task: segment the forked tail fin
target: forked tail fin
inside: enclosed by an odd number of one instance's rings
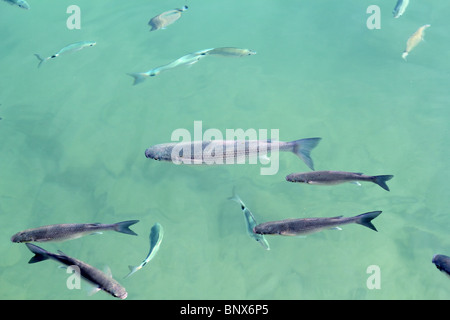
[[[371,220],[375,219],[382,211],[372,211],[374,212],[369,212],[361,214],[355,217],[355,223],[357,223],[369,228],[375,231],[377,231],[377,230],[373,224],[372,225]]]
[[[293,144],[293,149],[292,151],[300,157],[306,164],[310,169],[314,170],[314,167],[313,162],[310,156],[310,153],[312,149],[316,147],[319,142],[320,142],[321,138],[309,138],[305,139],[302,139],[290,142]]]
[[[142,82],[148,78],[149,76],[149,74],[145,73],[128,73],[128,75],[132,76],[134,79],[133,85],[136,85]]]
[[[137,234],[129,228],[131,225],[135,224],[140,221],[138,220],[129,220],[131,221],[126,221],[120,222],[115,224],[115,231],[123,233],[137,236]]]
[[[43,63],[49,59],[47,58],[43,58],[38,54],[34,54],[38,59],[40,61],[38,65],[38,69],[42,64]]]
[[[387,181],[393,178],[393,175],[378,175],[380,176],[375,176],[373,182],[377,184],[384,189],[388,191],[390,191],[389,187],[387,186],[386,181]]]

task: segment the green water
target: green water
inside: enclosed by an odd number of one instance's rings
[[[109,265],[113,275],[128,291],[128,299],[450,299],[450,280],[430,262],[434,254],[450,255],[448,186],[450,73],[449,49],[450,5],[447,0],[412,1],[402,18],[391,17],[396,1],[271,0],[125,1],[112,0],[74,1],[29,0],[29,11],[0,2],[0,134],[2,138],[0,145],[0,299],[115,299],[103,292],[88,297],[85,281],[80,290],[66,288],[67,273],[52,260],[30,265],[31,253],[24,245],[10,242],[11,235],[23,229],[57,223],[115,222],[139,218],[140,222],[132,227],[139,237],[111,232],[59,243],[37,244],[52,252],[59,250],[101,269]],[[309,170],[294,154],[281,153],[278,174],[260,175],[260,165],[182,166],[146,159],[143,152],[151,145],[170,142],[172,132],[181,127],[193,132],[194,121],[202,121],[203,129],[278,129],[282,141],[321,136],[322,142],[311,152],[316,170],[335,170],[394,175],[388,192],[374,184],[323,186],[298,185],[284,181],[287,174]],[[270,252],[248,237],[240,206],[228,199],[234,187],[259,222],[289,218],[351,216],[376,209],[384,212],[373,221],[378,233],[358,225],[345,225],[342,231],[328,230],[304,238],[268,236]],[[133,87],[129,72],[143,72],[200,49],[228,46],[257,50],[257,55],[239,58],[207,57],[193,66],[172,69]],[[138,265],[148,253],[150,228],[158,221],[164,227],[164,238],[156,258],[130,278],[124,279],[130,265]],[[148,20],[157,14],[187,4],[189,8],[178,21],[166,29],[149,33]],[[50,56],[67,44],[86,40],[97,41],[97,46],[52,59],[38,69],[35,54]],[[423,41],[411,52],[406,63],[401,57],[407,38],[423,24],[431,24]],[[81,9],[81,30],[68,30],[66,7],[76,3]],[[381,8],[381,29],[368,30],[366,8],[373,3]],[[380,288],[369,289],[367,267],[375,265],[380,269]]]

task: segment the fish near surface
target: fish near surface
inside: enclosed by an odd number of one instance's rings
[[[51,59],[57,58],[58,57],[62,55],[74,52],[79,51],[85,48],[95,46],[97,42],[93,41],[83,41],[71,44],[70,44],[66,46],[61,49],[56,53],[48,57],[44,58],[42,58],[39,54],[35,54],[39,61],[38,67],[39,67],[45,62]]]
[[[372,182],[378,185],[389,192],[389,188],[385,182],[393,178],[393,175],[386,175],[370,176],[359,173],[348,172],[340,171],[312,171],[314,172],[294,173],[290,174],[286,176],[286,180],[292,182],[304,183],[308,184],[327,185],[332,185],[349,182],[354,182],[363,181]]]
[[[345,217],[341,216],[326,218],[313,218],[293,219],[289,219],[267,222],[255,226],[254,232],[260,234],[265,234],[289,236],[305,235],[315,233],[327,229],[339,228],[339,226],[353,223],[360,224],[373,230],[377,231],[376,227],[370,222],[379,215],[383,211],[372,211],[352,217]]]
[[[97,286],[97,290],[102,290],[117,298],[124,299],[127,297],[127,290],[123,287],[115,280],[111,276],[84,262],[66,255],[59,250],[57,254],[46,251],[42,248],[26,242],[26,245],[31,252],[36,255],[29,260],[29,264],[51,259],[73,268],[75,266],[79,269],[81,277],[87,281]]]
[[[180,9],[179,8],[172,10],[167,11],[160,14],[152,18],[148,23],[151,27],[150,31],[155,31],[160,29],[164,29],[168,26],[172,24],[180,18],[182,13],[188,9],[188,8],[189,7],[185,6]]]
[[[98,223],[90,224],[57,224],[28,229],[18,232],[11,237],[11,241],[16,243],[29,242],[38,242],[61,241],[69,240],[79,238],[86,235],[91,234],[99,233],[110,230],[132,235],[138,235],[128,227],[140,221],[138,220],[131,220],[129,221],[125,221],[113,224],[102,224]]]
[[[27,9],[26,10],[30,9],[30,7],[26,0],[3,0],[5,1],[12,5],[15,5],[23,9]]]
[[[244,49],[233,47],[222,47],[218,48],[214,48],[207,53],[210,55],[217,55],[235,57],[240,57],[254,55],[256,54],[256,52],[252,50],[248,49]]]
[[[398,18],[402,15],[403,15],[406,9],[409,4],[409,0],[398,0],[395,7],[394,6],[393,14],[394,18]]]
[[[176,164],[205,165],[203,164],[211,165],[245,163],[246,158],[253,157],[266,156],[269,151],[281,151],[292,152],[298,156],[313,170],[313,162],[310,156],[310,152],[320,142],[321,138],[307,138],[289,142],[265,140],[223,140],[201,141],[183,142],[159,144],[146,149],[145,154],[146,157],[156,160],[172,162]]]
[[[432,263],[434,263],[437,269],[441,271],[446,274],[450,277],[450,257],[445,255],[439,254],[437,254],[433,256]]]
[[[406,47],[402,55],[402,57],[406,62],[406,58],[409,54],[420,42],[424,40],[425,30],[431,26],[430,24],[426,24],[426,25],[420,27],[416,32],[411,35],[407,41]]]

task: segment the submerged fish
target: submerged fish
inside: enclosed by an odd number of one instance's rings
[[[80,42],[74,43],[66,46],[53,55],[45,58],[42,58],[39,54],[35,54],[39,61],[38,67],[40,67],[42,63],[43,63],[49,60],[57,57],[64,54],[75,52],[87,47],[91,47],[97,44],[93,41],[82,41]]]
[[[379,215],[383,211],[372,211],[374,212],[369,212],[352,217],[345,217],[341,216],[326,218],[314,218],[294,219],[290,219],[268,222],[257,225],[254,229],[254,232],[260,234],[266,234],[290,236],[303,235],[309,234],[321,231],[325,229],[330,229],[337,228],[341,225],[356,223],[367,227],[377,232],[375,226],[370,222]]]
[[[5,1],[11,4],[11,5],[15,5],[23,9],[27,9],[26,10],[30,9],[30,7],[28,3],[24,0],[3,0]]]
[[[310,152],[319,142],[322,138],[309,138],[288,142],[264,140],[224,140],[200,141],[159,144],[146,149],[145,156],[154,160],[171,161],[177,164],[183,163],[186,164],[230,164],[243,163],[247,157],[264,156],[270,151],[286,151],[295,153],[298,156],[313,170],[313,162],[310,156]]]
[[[394,18],[399,18],[404,13],[406,9],[409,4],[409,0],[398,0],[395,7],[394,6],[393,14]]]
[[[385,190],[389,191],[389,188],[385,182],[393,178],[393,175],[368,176],[361,173],[357,173],[338,171],[316,171],[312,172],[298,173],[293,173],[286,176],[286,180],[291,182],[295,182],[311,184],[324,185],[331,185],[343,183],[347,182],[368,181],[377,184]]]
[[[442,271],[450,277],[450,257],[445,255],[437,254],[433,256],[432,263],[434,263],[438,270]]]
[[[97,286],[97,290],[102,290],[117,298],[124,299],[127,297],[127,291],[115,280],[111,276],[106,274],[90,265],[77,259],[70,257],[58,250],[58,254],[49,252],[33,244],[27,243],[26,246],[36,255],[30,259],[28,263],[36,263],[44,260],[51,259],[70,267],[76,266],[80,272],[80,276],[84,279]]]
[[[227,199],[237,202],[240,205],[243,212],[246,224],[247,230],[248,235],[252,238],[254,239],[261,244],[264,249],[269,250],[270,250],[269,244],[263,235],[255,233],[253,230],[257,223],[253,215],[249,209],[246,206],[237,194],[233,191],[233,196]]]
[[[180,18],[182,13],[188,9],[188,8],[189,7],[185,6],[180,9],[169,10],[154,17],[147,23],[152,27],[150,31],[153,31],[161,29],[165,29],[167,26],[172,24]]]
[[[58,224],[50,225],[29,229],[16,233],[11,237],[11,241],[16,243],[37,241],[38,242],[61,241],[79,238],[86,235],[91,234],[99,233],[110,230],[132,235],[138,235],[128,227],[140,221],[138,220],[131,220],[129,221],[125,221],[113,224],[102,224],[98,223],[90,224]]]
[[[402,54],[402,58],[406,61],[406,58],[408,55],[412,50],[414,48],[423,40],[424,40],[425,30],[432,25],[426,24],[418,29],[415,33],[411,35],[407,41],[406,48]]]
[[[133,85],[139,84],[149,77],[158,75],[163,71],[169,70],[183,65],[193,65],[201,59],[207,56],[207,52],[212,49],[201,50],[196,52],[185,55],[170,63],[153,69],[148,70],[147,72],[133,73],[127,74],[134,78],[134,82]]]
[[[209,51],[208,52],[209,55],[213,55],[232,56],[241,57],[245,56],[254,55],[256,54],[256,52],[249,49],[244,49],[232,47],[221,47],[219,48],[215,48]]]
[[[130,272],[125,278],[129,277],[130,276],[137,271],[141,269],[151,260],[152,260],[158,251],[160,247],[161,242],[163,238],[163,230],[162,226],[158,223],[154,223],[156,224],[151,228],[150,237],[149,235],[150,241],[150,250],[147,256],[142,263],[138,266],[129,266]]]

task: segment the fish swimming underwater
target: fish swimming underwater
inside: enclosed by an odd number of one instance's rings
[[[439,270],[446,274],[450,277],[450,257],[445,255],[437,254],[435,255],[434,255],[432,259],[432,263],[434,263],[438,270]]]
[[[326,218],[313,218],[293,219],[289,219],[277,221],[265,222],[254,227],[254,232],[260,234],[265,234],[289,236],[305,235],[318,232],[327,229],[339,229],[339,226],[347,224],[356,223],[367,227],[377,232],[375,226],[370,222],[379,215],[383,211],[372,211],[352,217],[345,217],[341,216]]]
[[[96,45],[96,42],[92,41],[83,41],[75,43],[66,46],[53,55],[45,58],[42,58],[39,54],[35,54],[39,61],[38,67],[39,67],[45,62],[51,59],[53,59],[61,55],[78,51],[82,50],[84,48],[91,47]]]
[[[214,48],[208,51],[208,55],[217,55],[235,57],[241,57],[245,56],[254,55],[256,54],[256,52],[249,49],[244,49],[232,47],[222,47],[218,48]]]
[[[30,9],[30,7],[28,3],[24,0],[3,0],[5,1],[12,5],[15,5],[23,9],[27,9],[26,10]]]
[[[292,182],[296,182],[309,184],[326,185],[332,185],[349,182],[365,181],[372,182],[378,185],[389,192],[389,188],[385,182],[393,178],[393,175],[366,176],[361,173],[357,173],[338,171],[312,171],[314,172],[297,173],[293,173],[286,176],[286,180]]]
[[[124,299],[127,297],[127,290],[123,287],[115,280],[111,276],[106,274],[92,266],[84,262],[66,255],[59,250],[57,254],[49,252],[35,245],[29,243],[25,243],[29,250],[36,255],[30,259],[28,263],[36,263],[44,260],[51,259],[70,267],[76,266],[79,269],[81,277],[91,283],[97,286],[97,290],[102,290],[117,298]]]
[[[61,241],[75,239],[90,234],[100,233],[103,231],[108,231],[110,230],[132,235],[138,235],[128,227],[140,221],[138,220],[131,220],[129,221],[125,221],[113,224],[102,224],[98,223],[90,224],[58,224],[50,225],[29,229],[16,233],[11,237],[11,241],[16,243],[29,242],[38,242]]]
[[[130,272],[125,278],[127,278],[133,274],[137,271],[141,269],[150,261],[151,261],[159,250],[161,242],[162,242],[164,232],[162,226],[158,223],[156,223],[151,229],[149,239],[150,237],[150,250],[147,256],[142,263],[138,266],[129,266]]]
[[[127,73],[135,79],[133,85],[139,84],[149,77],[158,75],[163,71],[169,70],[180,66],[187,65],[192,65],[196,63],[201,59],[205,58],[207,56],[207,52],[212,49],[201,50],[196,52],[185,55],[170,63],[153,69],[148,70],[147,72],[133,73]]]
[[[411,35],[407,41],[406,48],[402,54],[402,58],[406,61],[406,58],[409,54],[420,42],[424,40],[425,30],[431,26],[430,24],[426,24],[418,29],[415,33]]]
[[[247,230],[248,235],[259,243],[260,243],[263,248],[267,250],[270,250],[269,244],[268,242],[263,235],[255,233],[253,230],[257,223],[252,213],[246,206],[237,194],[233,191],[233,196],[227,199],[237,202],[241,207],[245,219]]]
[[[286,151],[295,153],[298,156],[313,170],[313,162],[310,156],[310,152],[320,142],[321,138],[308,138],[289,142],[262,140],[223,140],[201,141],[186,142],[159,144],[146,149],[145,156],[154,160],[169,161],[178,164],[194,164],[198,165],[203,164],[230,164],[243,163],[247,157],[252,157],[265,156],[270,151]]]
[[[398,18],[402,15],[403,15],[406,9],[409,4],[409,0],[398,0],[395,7],[394,6],[393,14],[394,18]]]
[[[188,8],[189,7],[185,6],[180,9],[176,9],[167,11],[160,14],[152,18],[148,23],[151,27],[150,31],[153,31],[161,29],[165,29],[167,26],[172,24],[180,18],[182,13],[188,9]]]

